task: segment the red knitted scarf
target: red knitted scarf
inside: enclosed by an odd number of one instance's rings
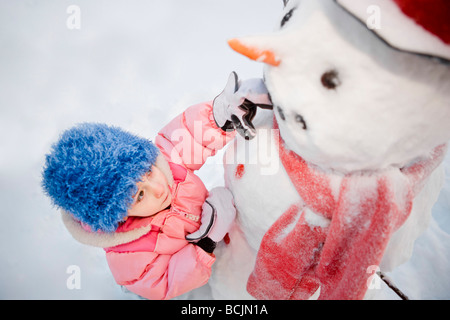
[[[254,270],[248,280],[247,291],[257,299],[308,299],[320,288],[320,299],[362,299],[366,292],[369,278],[372,274],[369,267],[379,265],[386,247],[393,233],[403,224],[410,214],[414,197],[422,188],[430,174],[443,160],[446,150],[446,145],[442,145],[433,150],[428,158],[401,169],[388,169],[377,172],[360,172],[339,176],[341,183],[338,191],[334,193],[330,184],[331,172],[325,172],[307,163],[298,155],[287,149],[281,138],[276,138],[279,145],[280,159],[303,203],[293,204],[270,228],[264,236],[259,249]],[[322,223],[313,223],[321,216]]]

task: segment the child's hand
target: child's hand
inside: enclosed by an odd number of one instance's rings
[[[268,92],[262,79],[251,79],[244,81],[239,81],[237,74],[233,71],[229,77],[225,88],[220,95],[215,98],[213,104],[213,111],[215,120],[218,126],[224,130],[235,128],[246,140],[251,139],[255,137],[256,131],[252,121],[255,116],[257,111],[257,107],[268,109],[272,109],[272,105],[269,96]]]
[[[222,187],[218,187],[211,190],[207,199],[202,208],[203,209],[201,223],[199,230],[185,237],[189,241],[195,242],[207,237],[216,242],[218,242],[222,240],[228,232],[236,216],[236,210],[234,204],[232,193],[226,188]]]

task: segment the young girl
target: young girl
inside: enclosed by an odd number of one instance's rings
[[[150,299],[169,299],[201,286],[208,281],[215,258],[213,252],[216,243],[226,235],[235,217],[235,210],[230,192],[223,188],[217,188],[208,193],[203,183],[193,172],[201,167],[209,156],[213,155],[235,136],[234,127],[247,138],[255,134],[251,121],[256,111],[256,105],[270,105],[268,94],[261,80],[238,81],[237,75],[232,73],[225,89],[212,103],[203,103],[190,107],[161,130],[153,143],[117,128],[101,124],[87,123],[76,126],[64,132],[47,156],[43,172],[43,187],[45,192],[61,210],[64,223],[73,237],[82,243],[103,248],[111,271],[118,284],[143,297]]]

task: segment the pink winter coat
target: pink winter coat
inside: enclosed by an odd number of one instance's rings
[[[111,235],[104,234],[94,241],[84,238],[86,232],[79,229],[69,215],[63,215],[67,228],[79,241],[104,248],[109,267],[117,283],[137,294],[148,299],[169,299],[201,286],[207,282],[211,273],[211,267],[215,260],[214,256],[208,254],[199,247],[186,241],[184,236],[197,230],[200,225],[201,208],[208,194],[204,184],[193,172],[201,167],[209,156],[213,155],[234,137],[234,133],[225,133],[215,124],[210,103],[203,103],[191,107],[173,120],[161,130],[156,138],[155,143],[161,151],[155,165],[164,172],[170,184],[173,198],[170,208],[146,218],[130,217]]]

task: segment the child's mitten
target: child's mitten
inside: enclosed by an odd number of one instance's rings
[[[213,241],[218,242],[222,240],[228,232],[236,216],[236,210],[234,204],[232,193],[227,188],[221,187],[217,187],[211,190],[208,197],[203,205],[201,224],[200,228],[195,232],[186,236],[186,240],[193,242],[199,241],[207,237]]]
[[[272,105],[270,99],[269,94],[262,79],[252,79],[240,81],[236,73],[232,72],[229,77],[225,88],[220,95],[215,98],[213,104],[213,108],[214,118],[218,126],[224,130],[236,129],[245,139],[252,139],[256,135],[256,131],[252,121],[255,116],[257,111],[257,107],[268,109],[272,109]]]

